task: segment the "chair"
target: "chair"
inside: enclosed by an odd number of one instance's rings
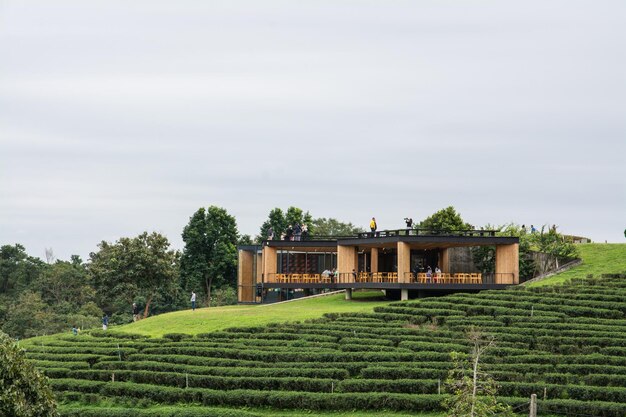
[[[276,274],[275,276],[276,282],[280,283],[284,283],[288,282],[287,275],[285,274]]]
[[[357,282],[367,282],[368,280],[369,274],[366,272],[359,272],[358,276],[357,277]]]
[[[421,283],[427,283],[427,274],[425,273],[418,273],[417,276],[418,282]]]
[[[387,276],[388,282],[398,282],[398,273],[396,272],[390,272],[392,273],[388,273]]]
[[[321,278],[320,274],[310,274],[310,279],[312,283],[319,283],[321,282]]]
[[[311,283],[311,275],[309,274],[302,274],[302,281],[305,283]]]
[[[480,284],[481,282],[481,278],[478,276],[481,274],[475,273],[471,273],[469,279],[470,283],[475,284]]]
[[[294,283],[298,283],[302,282],[302,274],[290,274],[290,282]]]
[[[380,272],[374,272],[376,273],[372,273],[372,281],[375,282],[383,282],[383,274]]]

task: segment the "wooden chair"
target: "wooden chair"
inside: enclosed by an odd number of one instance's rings
[[[398,273],[396,272],[391,272],[387,274],[388,283],[389,282],[398,282]]]
[[[469,282],[473,284],[480,284],[482,280],[481,279],[479,276],[481,274],[475,273],[471,273],[469,278]]]
[[[383,274],[380,272],[374,272],[376,273],[372,273],[372,281],[375,282],[383,282]]]
[[[357,282],[367,282],[369,277],[369,274],[366,272],[359,272],[358,276],[357,277]]]
[[[290,282],[294,283],[298,283],[303,282],[302,279],[302,274],[290,274]]]
[[[305,283],[311,283],[311,281],[312,279],[310,274],[302,274],[302,281]]]
[[[286,274],[277,274],[275,275],[276,279],[276,282],[280,283],[284,283],[288,282],[288,279]]]
[[[321,279],[321,275],[319,274],[310,274],[310,279],[312,283],[318,283],[322,282]]]
[[[425,273],[418,273],[417,276],[418,282],[421,283],[427,283],[427,274]]]

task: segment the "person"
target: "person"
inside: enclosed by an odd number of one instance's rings
[[[536,233],[537,231],[538,230],[534,227],[535,226],[531,224],[531,233]]]
[[[331,271],[327,269],[326,269],[321,273],[323,274],[321,274],[323,278],[327,278],[331,277]],[[332,282],[332,277],[331,280]]]
[[[352,272],[353,281],[356,282],[357,277],[357,273],[355,269],[353,269]]]
[[[136,303],[133,303],[132,306],[133,322],[136,322],[139,318],[139,309]]]
[[[102,327],[105,332],[108,328],[109,318],[107,314],[105,313],[102,318]]]
[[[373,235],[374,235],[377,229],[377,225],[376,221],[374,217],[373,216],[370,222],[370,228]]]
[[[438,274],[440,274],[442,272],[438,266],[435,268],[435,273]]]
[[[428,266],[426,274],[428,282],[432,282],[432,270],[430,266]]]
[[[336,282],[338,277],[338,273],[336,269],[334,267],[330,273],[331,283],[335,283]]]
[[[301,239],[302,228],[301,228],[300,224],[296,223],[294,227],[294,240],[296,241],[300,241]]]
[[[75,324],[72,329],[72,333],[75,337],[76,335],[77,337],[79,330]]]
[[[521,227],[521,234],[524,235],[527,233],[525,224],[524,223]]]
[[[286,231],[286,233],[285,240],[292,241],[293,241],[293,230],[292,225],[289,225]]]
[[[407,229],[411,229],[413,225],[413,221],[412,218],[404,218],[405,224],[406,222],[406,227]]]
[[[193,290],[191,294],[191,300],[190,298],[192,309],[192,311],[195,311],[196,305],[196,294]]]
[[[272,227],[270,226],[268,230],[268,240],[273,240],[274,238],[274,231]]]
[[[302,240],[307,240],[308,236],[308,227],[306,223],[305,222],[302,226]]]

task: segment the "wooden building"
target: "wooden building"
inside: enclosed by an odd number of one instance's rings
[[[268,240],[259,245],[239,246],[238,281],[238,300],[242,303],[256,303],[273,301],[267,294],[283,291],[289,297],[290,292],[310,293],[327,289],[345,289],[347,298],[351,297],[352,289],[382,289],[392,293],[397,292],[402,300],[408,299],[410,294],[420,296],[429,292],[438,293],[504,288],[509,285],[519,284],[519,238],[496,236],[495,231],[473,230],[446,233],[417,229],[403,229],[360,234],[350,237],[313,237],[308,240]],[[452,248],[490,246],[495,248],[495,267],[493,273],[485,274],[470,272],[455,271],[450,262],[450,253]]]

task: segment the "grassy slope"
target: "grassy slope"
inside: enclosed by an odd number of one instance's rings
[[[371,312],[374,307],[387,304],[389,302],[377,299],[382,295],[377,291],[372,292],[355,292],[353,301],[346,301],[343,294],[339,294],[285,303],[265,305],[242,305],[197,309],[196,311],[186,310],[155,316],[132,324],[110,328],[114,330],[158,337],[168,333],[180,333],[195,334],[225,329],[230,327],[243,326],[259,326],[276,322],[299,321],[321,317],[324,313],[335,312]]]
[[[583,261],[582,265],[576,267],[557,275],[535,283],[529,284],[529,286],[539,286],[560,284],[571,278],[583,278],[590,274],[597,276],[604,273],[622,273],[626,272],[626,244],[608,244],[591,243],[577,245],[581,257]]]

